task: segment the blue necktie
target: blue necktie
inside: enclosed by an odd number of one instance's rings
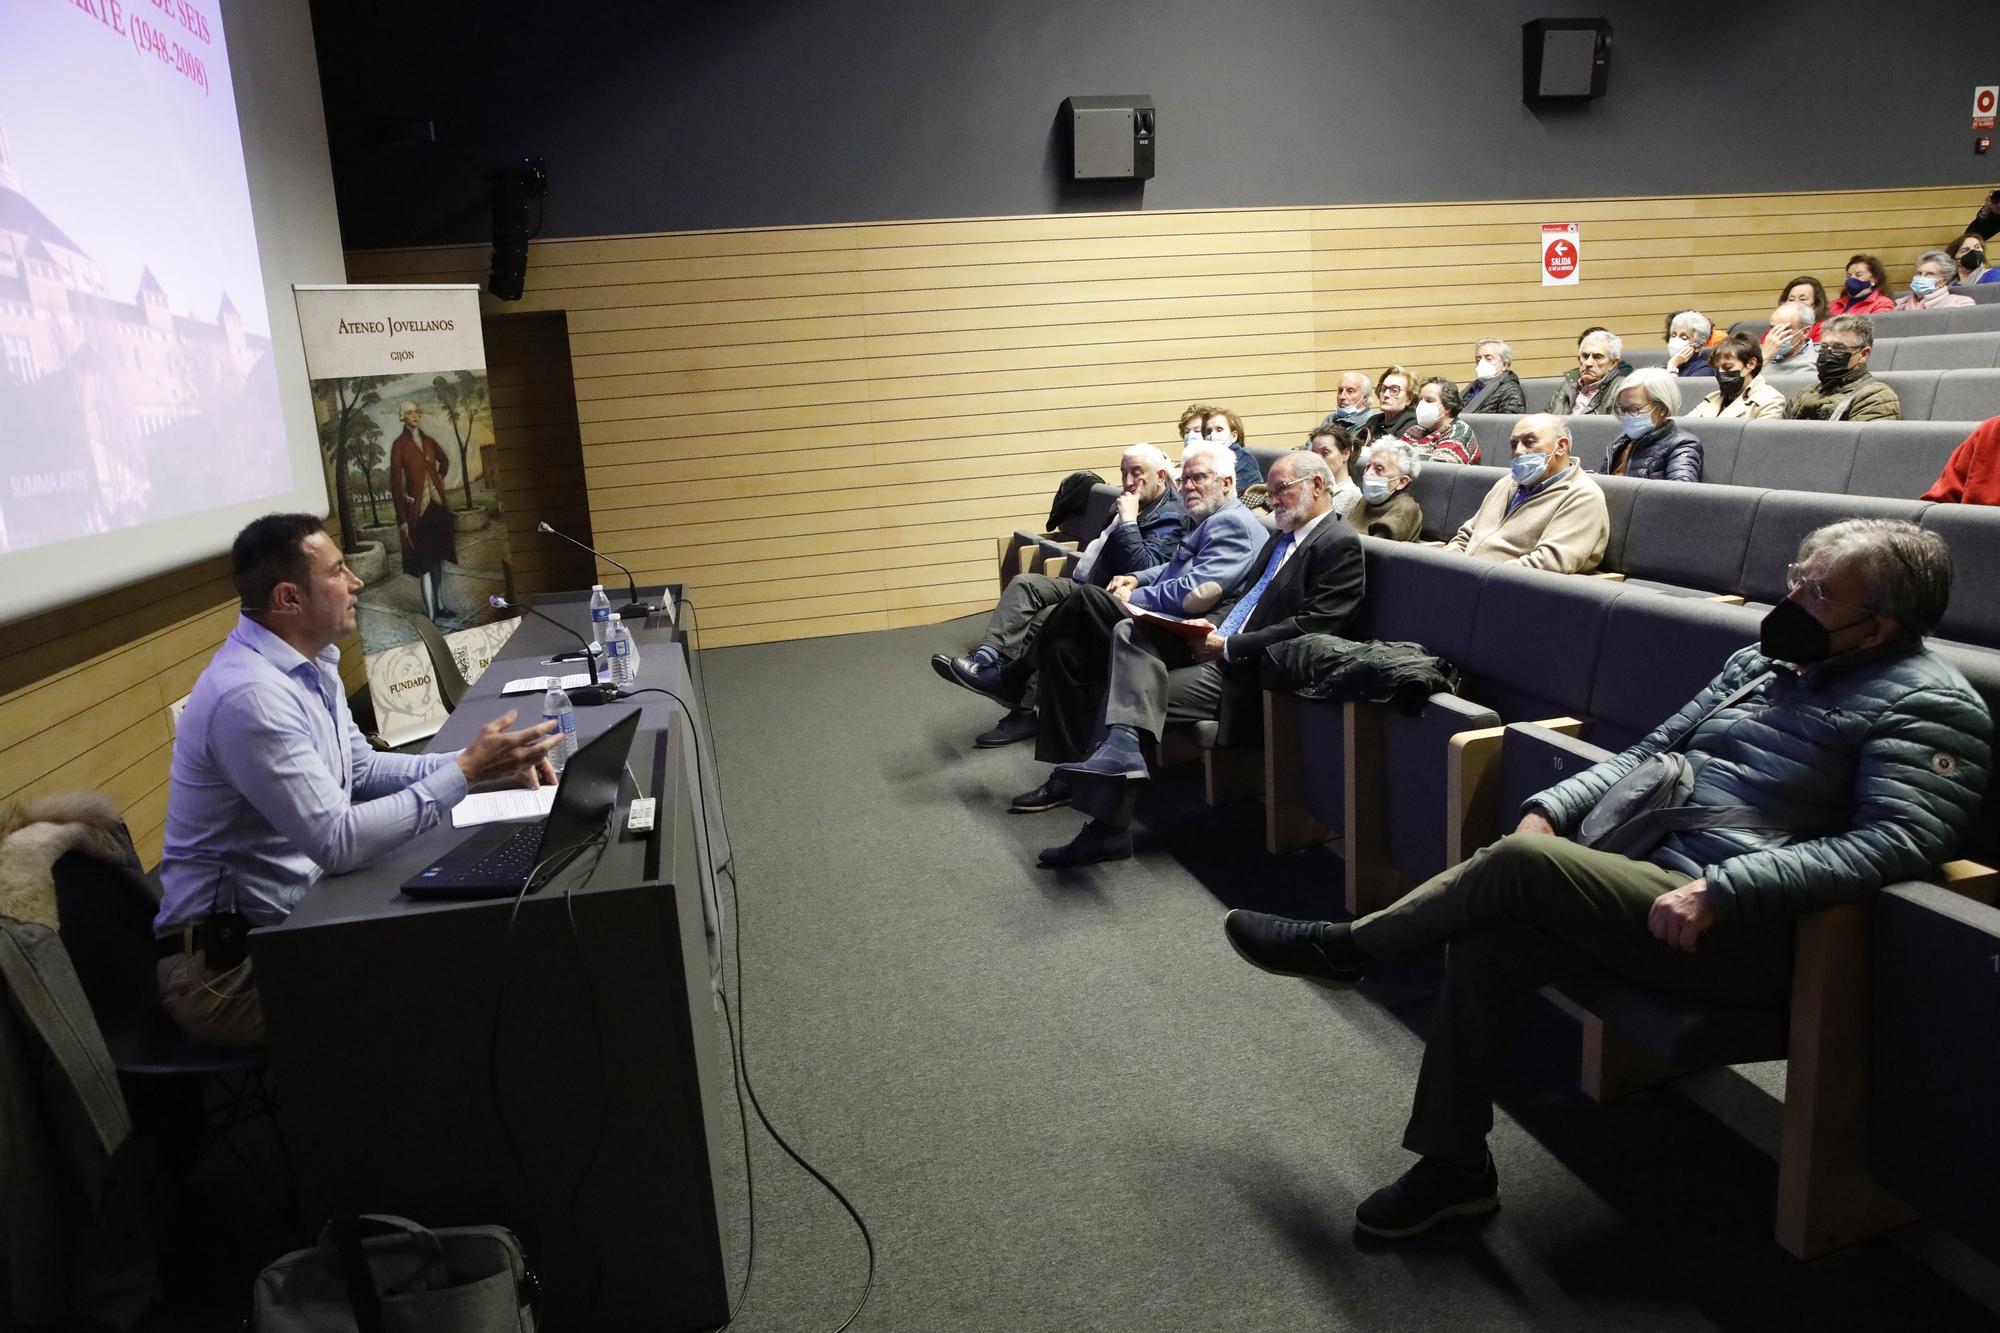
[[[1226,638],[1238,632],[1249,618],[1261,596],[1274,578],[1293,540],[1293,533],[1285,532],[1279,536],[1273,546],[1271,557],[1262,575],[1230,612],[1217,632],[1219,637]]]

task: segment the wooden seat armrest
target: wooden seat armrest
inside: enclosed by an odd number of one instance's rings
[[[1625,582],[1628,576],[1624,572],[1594,571],[1592,577],[1614,582]]]
[[[1988,906],[2000,905],[2000,870],[1975,861],[1961,859],[1946,863],[1938,868],[1930,878],[1939,885]]]
[[[1745,604],[1745,599],[1742,595],[1734,594],[1718,594],[1709,596],[1703,599],[1727,605],[1741,606]]]

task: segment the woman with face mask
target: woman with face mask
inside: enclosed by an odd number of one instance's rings
[[[1989,266],[1987,260],[1986,241],[1976,233],[1967,232],[1950,247],[1958,269],[1957,286],[1971,286],[1984,283],[2000,282],[2000,270]]]
[[[1424,381],[1420,388],[1412,425],[1402,436],[1426,462],[1476,464],[1480,458],[1480,448],[1473,430],[1458,418],[1464,401],[1454,382],[1435,376]]]
[[[1682,377],[1707,376],[1713,373],[1711,360],[1707,350],[1714,331],[1713,322],[1697,310],[1684,310],[1670,315],[1667,328],[1667,369]]]
[[[1347,516],[1350,523],[1364,534],[1396,541],[1415,541],[1421,536],[1423,521],[1421,508],[1408,489],[1424,465],[1412,446],[1399,440],[1381,442],[1368,452],[1361,482],[1362,501]]]
[[[1856,254],[1847,263],[1843,289],[1828,305],[1828,315],[1835,316],[1848,314],[1867,315],[1886,312],[1895,308],[1893,300],[1886,294],[1888,283],[1886,272],[1878,257],[1870,254]]]
[[[1601,472],[1605,474],[1686,482],[1700,482],[1703,461],[1701,441],[1672,419],[1681,402],[1677,375],[1662,368],[1644,368],[1627,377],[1617,392],[1617,408],[1623,434],[1611,445]]]
[[[1712,364],[1718,387],[1684,415],[1684,419],[1709,418],[1784,419],[1786,407],[1786,397],[1763,381],[1764,355],[1760,345],[1744,334],[1730,334],[1711,351]]]
[[[1944,251],[1925,251],[1918,258],[1908,294],[1895,303],[1898,310],[1934,310],[1973,305],[1972,297],[1951,291],[1950,287],[1958,272],[1958,262]]]

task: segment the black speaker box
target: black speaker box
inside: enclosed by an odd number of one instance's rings
[[[1612,38],[1611,24],[1603,19],[1536,19],[1523,24],[1523,100],[1530,105],[1576,103],[1602,97],[1607,90]]]

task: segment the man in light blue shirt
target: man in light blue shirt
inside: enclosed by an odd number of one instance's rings
[[[474,782],[517,775],[530,786],[555,779],[545,755],[559,742],[549,722],[509,733],[512,711],[489,723],[465,751],[410,757],[376,752],[354,724],[339,680],[337,642],[356,629],[356,597],[362,586],[314,516],[280,513],[253,520],[232,547],[232,575],[244,612],[197,682],[176,730],[160,876],[164,898],[154,924],[159,944],[158,980],[168,1013],[195,1037],[217,1044],[244,1046],[264,1043],[263,1017],[242,936],[247,929],[283,920],[320,876],[354,869],[439,823]]]

